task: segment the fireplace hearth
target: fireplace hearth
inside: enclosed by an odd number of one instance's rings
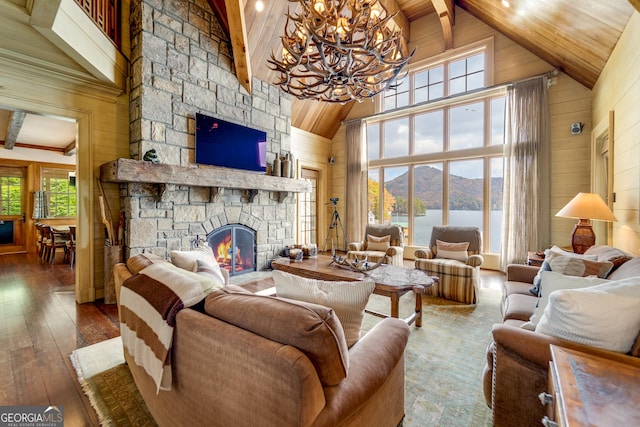
[[[225,269],[229,272],[230,276],[238,275],[256,271],[256,234],[255,230],[240,224],[230,224],[216,229],[207,236],[207,242],[212,249],[220,267]]]

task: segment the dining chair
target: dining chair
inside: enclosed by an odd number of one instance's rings
[[[44,225],[39,222],[37,222],[36,224],[35,222],[36,234],[36,246],[38,257],[41,258],[44,249],[43,238],[42,226]]]
[[[69,226],[69,237],[66,243],[66,250],[67,258],[71,268],[75,267],[74,266],[75,260],[76,238],[76,226]]]
[[[43,257],[44,261],[49,262],[53,265],[55,262],[55,257],[57,249],[63,249],[65,253],[65,259],[67,250],[66,245],[66,239],[59,233],[54,233],[53,227],[49,226],[43,227],[46,247],[45,252],[46,252]]]

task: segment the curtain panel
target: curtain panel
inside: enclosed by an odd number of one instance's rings
[[[49,217],[49,206],[48,199],[47,195],[45,191],[36,191],[33,193],[34,197],[34,209],[32,217],[34,219],[41,219]]]
[[[366,139],[364,121],[360,120],[349,121],[346,130],[346,167],[345,210],[346,214],[345,229],[346,236],[348,237],[347,241],[364,241],[363,234],[367,219],[367,170],[366,147]]]
[[[505,125],[505,140],[503,204],[503,239],[501,251],[501,263],[504,271],[509,263],[523,263],[527,257],[527,251],[543,249],[550,244],[550,181],[549,172],[550,164],[549,111],[547,77],[542,77],[513,84],[508,89],[507,95]]]

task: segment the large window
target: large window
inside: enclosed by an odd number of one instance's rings
[[[484,252],[499,252],[501,239],[502,197],[502,146],[504,138],[504,89],[482,89],[490,85],[488,63],[491,56],[487,46],[476,47],[465,52],[457,52],[450,57],[412,68],[401,85],[385,93],[379,105],[382,112],[367,121],[367,132],[369,171],[369,220],[378,223],[396,223],[406,228],[409,244],[428,245],[432,227],[436,225],[476,225],[483,231]]]
[[[76,193],[75,180],[71,178],[68,170],[60,169],[42,169],[42,190],[46,192],[49,205],[49,217],[75,217],[77,212],[76,201]]]

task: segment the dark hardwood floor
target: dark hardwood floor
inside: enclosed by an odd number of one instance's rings
[[[116,305],[104,305],[101,300],[95,303],[75,304],[75,274],[68,264],[58,263],[53,266],[41,263],[35,254],[0,255],[0,363],[3,368],[0,374],[0,405],[55,405],[64,407],[65,426],[95,426],[99,425],[95,414],[77,381],[76,374],[69,357],[73,350],[111,338],[119,336],[119,325]]]
[[[58,263],[53,266],[41,263],[34,254],[0,255],[0,364],[3,368],[0,372],[0,406],[17,405],[51,405],[64,406],[65,426],[98,426],[98,420],[79,384],[69,357],[73,350],[119,336],[119,324],[116,304],[106,306],[101,299],[95,303],[75,304],[74,272],[68,264]],[[481,287],[500,288],[504,275],[499,272],[481,271]],[[255,291],[272,286],[272,281],[262,279],[246,285],[247,289]],[[407,261],[407,266],[412,266],[412,262]]]

